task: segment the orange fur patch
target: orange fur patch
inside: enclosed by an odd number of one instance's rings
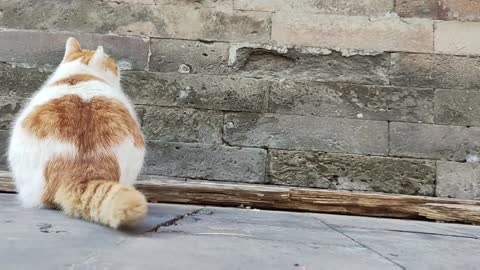
[[[127,137],[131,137],[136,147],[144,147],[144,139],[140,129],[136,122],[132,117],[126,107],[119,102],[105,97],[95,97],[88,101],[84,101],[77,95],[67,95],[60,98],[54,99],[42,105],[37,106],[25,119],[22,123],[23,127],[28,130],[34,135],[40,138],[50,137],[73,143],[77,148],[80,155],[95,153],[97,149],[107,149],[120,143]]]
[[[145,216],[148,208],[146,199],[140,192],[131,187],[119,183],[120,173],[120,168],[115,156],[111,155],[104,155],[102,156],[95,156],[87,159],[79,158],[57,157],[49,161],[45,169],[46,187],[42,195],[42,199],[45,205],[62,208],[65,213],[70,216],[82,218],[107,225],[116,228],[124,224],[134,223]]]
[[[97,81],[105,82],[104,80],[96,76],[88,74],[76,74],[60,80],[55,82],[52,84],[53,86],[64,85],[74,85],[78,84],[82,82],[98,80]]]
[[[78,59],[81,59],[81,63],[88,65],[88,64],[92,58],[95,53],[95,51],[91,50],[83,50],[75,52],[74,52],[65,57],[65,62],[69,62],[74,61]],[[105,58],[103,64],[106,69],[109,69],[116,75],[118,71],[118,67],[114,59],[105,54]]]
[[[48,162],[44,172],[46,181],[46,186],[42,198],[45,203],[53,203],[54,201],[56,192],[61,188],[72,190],[77,185],[81,186],[91,180],[105,180],[118,182],[120,178],[120,170],[119,165],[114,155],[105,155],[101,156],[97,155],[92,155],[88,158],[66,158],[60,157],[54,158]],[[93,187],[92,194],[95,193],[97,187]],[[85,191],[80,187],[79,195]]]

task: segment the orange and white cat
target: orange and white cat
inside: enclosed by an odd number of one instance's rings
[[[69,38],[66,43],[64,58],[56,70],[20,113],[15,121],[10,140],[8,159],[15,181],[20,200],[25,207],[61,208],[68,215],[115,227],[140,221],[147,214],[147,203],[145,197],[132,186],[142,167],[145,153],[144,138],[131,102],[123,92],[120,85],[120,72],[114,60],[105,54],[101,45],[94,51],[81,49],[79,42],[73,38]]]

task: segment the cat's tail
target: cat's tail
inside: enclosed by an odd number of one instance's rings
[[[122,225],[126,225],[134,223],[143,219],[147,212],[147,201],[143,194],[132,187],[112,181],[98,180],[92,180],[87,182],[73,184],[59,188],[55,195],[55,203],[59,205],[65,213],[71,216],[78,217],[115,228],[117,228]]]

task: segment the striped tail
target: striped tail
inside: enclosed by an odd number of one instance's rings
[[[100,180],[93,180],[85,182],[72,184],[60,187],[55,194],[54,200],[56,204],[60,206],[67,215],[80,218],[109,226],[113,228],[117,228],[122,225],[128,225],[139,221],[143,219],[147,212],[147,202],[143,194],[132,187],[112,181]]]

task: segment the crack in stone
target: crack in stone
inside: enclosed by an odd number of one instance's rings
[[[202,208],[192,211],[180,216],[178,216],[174,218],[159,224],[150,230],[146,231],[147,232],[158,232],[158,228],[159,229],[163,227],[176,226],[178,222],[187,217],[190,216],[197,214],[201,211],[205,209],[206,208]]]
[[[403,270],[406,270],[406,268],[400,264],[387,257],[379,252],[356,240],[340,230],[326,222],[319,218],[315,217],[313,217],[317,220],[326,225],[326,226],[340,234],[366,249],[369,250],[385,259],[398,267]]]
[[[391,229],[387,230],[380,230],[383,231],[396,232],[405,233],[420,234],[438,236],[452,237],[459,238],[476,239],[480,239],[478,237],[465,235],[456,235],[448,234],[436,233],[424,232],[420,232],[404,230],[398,230]]]

